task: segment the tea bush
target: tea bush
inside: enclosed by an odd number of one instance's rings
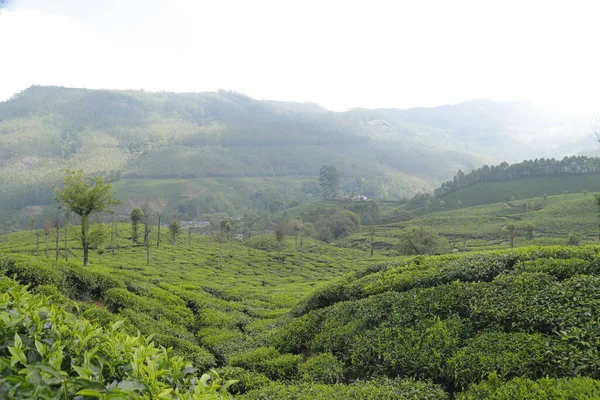
[[[141,336],[130,336],[120,328],[121,322],[117,322],[107,329],[100,328],[65,311],[53,304],[49,304],[47,296],[29,294],[27,289],[14,283],[0,298],[0,343],[4,343],[0,350],[0,397],[15,399],[64,399],[90,397],[110,399],[115,398],[191,399],[210,394],[215,398],[227,398],[226,389],[233,381],[221,386],[219,378],[206,375],[200,376],[194,368],[180,357],[171,355],[166,349],[154,346],[149,340]]]
[[[471,386],[468,391],[456,395],[456,400],[477,400],[481,399],[500,400],[511,400],[515,399],[530,400],[564,400],[595,399],[600,398],[600,381],[586,377],[564,378],[543,378],[536,380],[532,380],[525,378],[515,378],[507,382],[503,381],[493,374],[489,379],[478,384]]]
[[[392,380],[382,379],[374,381],[359,381],[353,384],[347,385],[338,384],[330,385],[311,383],[304,383],[293,385],[273,384],[257,390],[253,390],[242,396],[242,399],[255,400],[358,400],[443,400],[447,398],[445,393],[439,386],[426,382],[416,381],[408,379],[402,380]]]

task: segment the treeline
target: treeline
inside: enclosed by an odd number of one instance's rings
[[[553,158],[548,159],[542,158],[533,160],[529,160],[510,165],[504,162],[496,166],[491,166],[485,165],[467,174],[459,169],[452,181],[446,181],[438,188],[434,189],[434,197],[442,197],[480,182],[489,182],[508,181],[534,177],[562,176],[577,175],[600,173],[600,158],[595,157],[577,156],[573,156],[557,160]]]

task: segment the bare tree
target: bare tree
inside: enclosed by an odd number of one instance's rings
[[[295,237],[295,248],[298,252],[298,248],[299,236],[303,228],[303,221],[300,219],[296,219],[291,222],[291,226],[293,231],[294,231]]]
[[[283,222],[279,221],[275,224],[274,230],[275,238],[277,242],[278,246],[278,256],[280,263],[282,262],[281,257],[281,245],[284,239],[285,235],[285,225]]]
[[[49,244],[49,236],[51,233],[53,226],[52,220],[48,219],[44,222],[43,231],[45,238],[45,257],[48,258]]]
[[[150,219],[151,209],[149,201],[146,200],[141,207],[142,217],[142,221],[144,225],[144,242],[143,242],[146,252],[146,265],[149,265],[150,261],[150,239],[151,223]]]
[[[164,213],[158,211],[156,212],[157,220],[157,248],[160,248],[161,238],[161,231],[160,233],[161,225],[162,221],[164,217]]]

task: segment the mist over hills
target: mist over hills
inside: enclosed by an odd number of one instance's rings
[[[90,173],[112,174],[124,180],[200,180],[194,191],[199,202],[217,188],[202,184],[202,179],[244,178],[244,191],[236,193],[242,197],[251,196],[262,190],[269,190],[271,198],[282,196],[281,191],[296,190],[305,202],[318,195],[317,174],[323,164],[334,164],[340,172],[345,192],[364,193],[371,197],[398,199],[431,190],[459,170],[468,171],[487,163],[572,154],[576,149],[566,146],[550,149],[572,137],[585,135],[586,118],[551,115],[528,103],[476,100],[455,105],[430,108],[396,109],[354,109],[344,112],[332,112],[316,104],[257,100],[238,93],[224,91],[196,93],[151,93],[140,91],[92,90],[34,86],[0,104],[0,199],[6,216],[25,207],[52,203],[51,184],[60,180],[66,168],[81,168]],[[261,179],[264,185],[253,193],[254,179]],[[564,138],[550,143],[539,141],[540,137]],[[287,177],[294,187],[280,186]],[[134,195],[125,189],[124,198]]]

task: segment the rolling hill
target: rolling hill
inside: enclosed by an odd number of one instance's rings
[[[239,215],[245,209],[258,207],[248,198],[262,198],[259,207],[267,209],[270,202],[280,202],[286,207],[313,201],[320,195],[316,179],[320,166],[334,164],[341,173],[343,191],[381,198],[398,199],[431,190],[460,169],[467,171],[497,157],[522,158],[538,151],[513,139],[526,127],[529,132],[545,132],[548,126],[537,110],[516,104],[479,101],[432,109],[384,110],[353,109],[346,112],[331,112],[315,104],[255,100],[240,94],[226,91],[182,94],[77,89],[33,86],[0,105],[0,220],[11,220],[19,226],[29,216],[44,212],[44,206],[52,204],[53,194],[50,186],[60,180],[66,168],[81,168],[90,173],[112,175],[117,181],[123,200],[130,200],[143,193],[172,212],[188,209],[187,218],[197,218],[207,210],[199,210],[204,203],[216,204],[215,211]],[[170,188],[183,183],[185,195],[169,195]],[[560,126],[578,132],[577,124],[569,120]]]

